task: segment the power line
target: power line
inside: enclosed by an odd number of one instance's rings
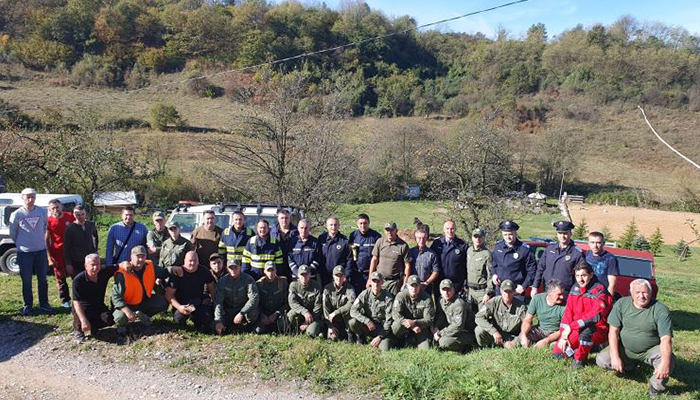
[[[531,0],[516,0],[476,11],[470,12],[456,16],[416,26],[415,28],[410,28],[386,34],[376,36],[316,51],[307,52],[292,56],[239,68],[231,69],[206,75],[201,75],[181,80],[152,85],[142,88],[127,90],[121,93],[130,94],[185,83],[192,81],[211,78],[236,72],[243,72],[267,66],[272,66],[282,64],[291,61],[345,49],[366,43],[385,39],[393,36],[402,35],[410,32],[437,25],[492,11],[503,8],[530,1]],[[25,108],[8,110],[0,113],[2,115],[18,112],[41,109],[46,106],[33,106]],[[89,98],[89,100],[93,100],[111,96],[106,93]]]
[[[645,121],[654,134],[661,142],[678,155],[686,161],[695,167],[700,169],[700,165],[699,165],[684,155],[674,148],[663,139],[656,131],[650,123],[643,109],[639,105],[638,108],[641,111]]]

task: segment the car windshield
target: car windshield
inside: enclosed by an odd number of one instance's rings
[[[618,255],[615,255],[618,261],[619,273],[621,276],[625,276],[637,278],[654,279],[653,272],[653,266],[651,260],[636,258]]]
[[[196,225],[196,215],[192,213],[180,213],[172,216],[171,222],[177,222],[180,226],[180,231],[184,233],[188,233],[193,231]]]
[[[229,219],[230,219],[229,215],[225,214],[216,214],[216,225],[224,229],[229,226]]]

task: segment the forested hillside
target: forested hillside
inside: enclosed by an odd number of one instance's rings
[[[613,25],[576,26],[552,38],[542,24],[534,24],[523,37],[502,30],[496,38],[436,31],[413,31],[284,64],[284,69],[307,68],[317,89],[331,85],[341,88],[353,115],[402,116],[439,114],[462,117],[487,106],[510,101],[527,94],[563,92],[581,94],[600,104],[621,101],[692,110],[700,110],[700,39],[679,28],[635,21],[632,17],[622,17]],[[159,74],[181,71],[194,76],[208,71],[244,67],[414,28],[417,22],[409,16],[390,18],[361,2],[349,2],[338,10],[291,1],[275,5],[262,0],[210,2],[203,0],[0,0],[0,60],[57,75],[61,84],[136,88],[146,86]],[[204,93],[212,97],[223,93],[223,89],[235,90],[235,82],[223,88],[214,88]]]

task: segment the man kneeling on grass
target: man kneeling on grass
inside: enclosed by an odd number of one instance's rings
[[[173,319],[175,323],[184,326],[191,317],[197,330],[204,331],[211,331],[213,322],[212,314],[213,306],[213,296],[216,286],[214,279],[210,272],[204,267],[200,267],[196,251],[188,251],[184,257],[181,276],[175,274],[169,278],[165,294],[166,298],[173,308]]]
[[[75,339],[82,344],[88,335],[96,335],[99,329],[115,324],[113,318],[104,302],[107,284],[117,270],[116,266],[107,266],[102,268],[99,255],[94,253],[86,256],[84,262],[84,271],[80,272],[73,280],[72,284],[73,302],[73,324]]]
[[[411,275],[407,281],[407,288],[399,292],[394,301],[392,308],[393,320],[392,327],[392,331],[399,345],[405,345],[418,347],[420,349],[429,349],[431,344],[432,334],[431,329],[435,319],[435,310],[431,296],[422,290],[423,286],[420,281],[417,275]]]
[[[370,287],[361,292],[352,305],[350,313],[351,318],[348,324],[352,332],[356,334],[358,343],[364,344],[367,337],[373,338],[370,343],[374,348],[378,348],[382,351],[388,351],[391,346],[392,307],[394,299],[393,295],[388,291],[382,288],[384,279],[381,273],[374,271],[370,276]]]
[[[439,285],[441,297],[439,301],[440,311],[433,332],[433,338],[438,348],[445,350],[457,351],[459,352],[469,350],[476,342],[474,331],[474,317],[471,311],[471,307],[462,299],[457,294],[453,282],[449,279],[443,279]]]
[[[235,332],[251,332],[254,328],[259,315],[259,294],[258,287],[254,279],[249,275],[242,272],[242,266],[240,261],[234,260],[227,268],[229,274],[221,278],[218,283],[216,288],[215,305],[216,303],[215,312],[216,330],[217,334],[223,334],[226,329]]]
[[[533,346],[537,348],[542,348],[550,346],[557,342],[560,337],[560,325],[565,309],[565,300],[564,295],[565,289],[561,281],[554,279],[547,282],[546,289],[546,293],[539,293],[533,297],[528,307],[526,315],[522,323],[521,332],[518,341],[509,342],[506,348],[515,348],[518,344],[526,348]],[[534,325],[534,320],[536,315],[539,325]]]
[[[113,313],[114,321],[117,326],[118,344],[127,344],[129,340],[127,334],[127,325],[139,319],[147,327],[151,322],[151,317],[167,309],[168,304],[164,296],[155,291],[158,279],[164,281],[168,276],[167,270],[154,266],[151,260],[146,260],[147,253],[144,246],[135,246],[130,253],[130,261],[121,263],[115,275],[112,297],[112,301],[115,308]]]
[[[315,338],[322,334],[323,326],[323,319],[322,292],[321,285],[315,280],[311,279],[310,269],[308,265],[303,265],[298,268],[298,280],[293,282],[289,288],[288,302],[290,309],[287,315],[289,321],[292,328],[309,335],[310,337]]]
[[[596,356],[596,362],[599,367],[620,372],[632,372],[638,363],[645,363],[653,366],[654,370],[650,380],[649,395],[655,396],[665,391],[669,377],[673,370],[675,358],[672,352],[672,343],[673,331],[670,313],[667,307],[654,299],[650,283],[644,279],[637,279],[630,284],[631,296],[620,299],[614,305],[608,319],[609,327],[609,346]]]
[[[499,346],[497,347],[511,346],[510,342],[516,340],[520,332],[521,324],[526,312],[526,307],[522,301],[516,297],[516,285],[510,280],[501,281],[500,290],[501,295],[493,298],[480,308],[475,318],[477,326],[475,330],[476,340],[480,347]]]

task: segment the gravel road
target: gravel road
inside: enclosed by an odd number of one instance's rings
[[[98,351],[87,351],[72,352],[65,349],[71,346],[64,335],[51,334],[51,327],[37,328],[34,324],[18,321],[0,322],[0,399],[53,400],[64,399],[79,400],[170,399],[255,399],[268,400],[319,399],[319,395],[292,386],[286,387],[253,380],[242,381],[239,377],[211,378],[196,376],[166,368],[159,368],[156,363],[130,364],[112,362]]]

